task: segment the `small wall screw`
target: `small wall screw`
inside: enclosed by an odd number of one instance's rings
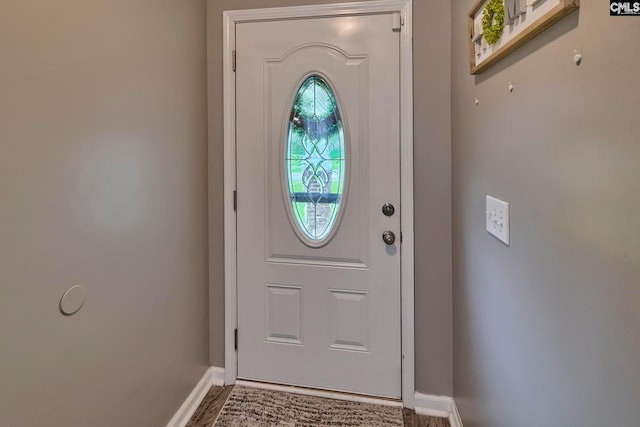
[[[578,67],[581,63],[582,59],[582,55],[576,50],[574,50],[574,53],[573,60]]]

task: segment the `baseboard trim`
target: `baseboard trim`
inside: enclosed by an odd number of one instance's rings
[[[455,404],[455,400],[451,397],[445,396],[428,395],[417,392],[415,394],[415,410],[417,414],[422,415],[446,418],[448,419],[451,427],[463,427],[457,408]]]
[[[209,367],[192,391],[167,425],[167,427],[184,427],[188,422],[212,386],[216,385],[220,386],[224,385],[224,368],[214,367]]]
[[[211,376],[212,380],[212,385],[219,386],[224,386],[225,384],[225,369],[220,367],[210,367],[209,370],[208,370]]]
[[[452,412],[449,418],[450,424],[451,427],[463,427],[463,423],[456,404],[454,399],[452,399]]]
[[[447,396],[442,396],[428,395],[417,392],[415,394],[415,411],[420,415],[439,416],[443,416],[447,417],[452,411],[452,398]]]

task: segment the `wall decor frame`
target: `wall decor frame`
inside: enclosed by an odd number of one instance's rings
[[[480,73],[534,37],[571,12],[579,8],[580,0],[503,0],[504,10],[504,28],[501,36],[494,45],[489,44],[483,36],[482,22],[484,9],[491,0],[477,0],[469,13],[468,19],[470,74],[475,75]]]

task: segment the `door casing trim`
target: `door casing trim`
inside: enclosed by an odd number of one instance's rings
[[[400,35],[400,113],[401,227],[402,238],[401,251],[401,263],[402,395],[403,407],[414,408],[415,378],[414,327],[414,206],[413,173],[413,104],[412,47],[412,0],[376,0],[369,1],[318,5],[223,11],[223,80],[224,142],[224,188],[225,308],[225,384],[234,384],[237,377],[237,355],[234,346],[237,323],[237,262],[236,255],[237,239],[236,214],[233,201],[236,188],[236,140],[235,129],[236,113],[235,74],[232,68],[235,45],[235,24],[245,22],[318,17],[330,17],[384,13],[400,13],[402,25]]]

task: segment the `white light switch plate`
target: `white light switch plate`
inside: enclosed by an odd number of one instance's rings
[[[509,233],[509,203],[500,200],[490,196],[486,196],[486,227],[487,231],[508,245],[510,244]]]

